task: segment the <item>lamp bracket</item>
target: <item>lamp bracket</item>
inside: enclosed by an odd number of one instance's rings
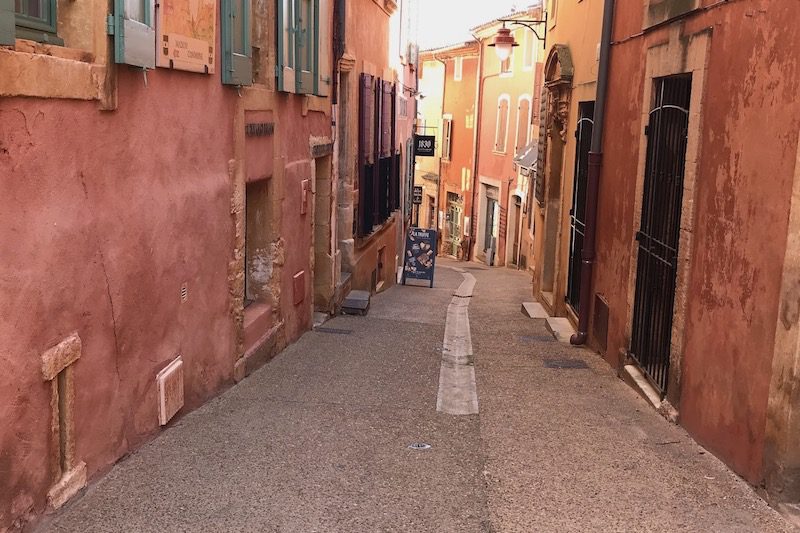
[[[546,46],[547,24],[548,17],[545,11],[544,19],[540,20],[524,19],[498,19],[497,22],[502,22],[504,28],[506,24],[523,26],[531,30],[538,40],[542,41],[544,49]],[[540,24],[544,24],[544,30],[543,35],[540,36],[536,26]]]

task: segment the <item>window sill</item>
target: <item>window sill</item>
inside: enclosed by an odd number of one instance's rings
[[[373,239],[375,238],[395,222],[399,209],[392,212],[392,214],[381,224],[373,227],[373,230],[368,234],[364,236],[355,238],[356,245],[357,249],[361,249],[370,244]]]
[[[94,63],[95,58],[93,54],[82,50],[67,48],[20,39],[17,39],[14,48],[0,48],[0,72],[4,73],[0,78],[0,96],[20,96],[85,100],[96,100],[101,99],[106,66]]]
[[[496,155],[503,156],[504,156],[508,155],[506,151],[502,151],[494,150],[491,152]]]

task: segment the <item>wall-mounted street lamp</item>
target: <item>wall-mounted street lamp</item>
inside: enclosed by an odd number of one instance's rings
[[[487,46],[495,48],[496,53],[501,62],[507,60],[510,56],[513,48],[520,45],[515,40],[511,33],[511,29],[507,28],[505,24],[524,26],[531,30],[538,40],[542,41],[544,49],[546,46],[547,20],[547,13],[545,13],[544,20],[502,19],[497,20],[504,24],[498,31],[492,43]],[[543,23],[544,27],[543,35],[540,36],[536,26]]]

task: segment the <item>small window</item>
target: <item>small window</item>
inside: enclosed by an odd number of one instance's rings
[[[500,74],[506,76],[512,74],[512,63],[513,53],[505,60],[501,62],[500,69]]]
[[[441,158],[447,161],[450,161],[452,157],[452,134],[453,122],[452,117],[443,117],[442,136],[442,151]]]
[[[517,128],[515,146],[515,152],[518,154],[526,147],[529,141],[530,133],[531,111],[531,98],[527,95],[523,95],[519,100],[517,114]]]
[[[16,37],[51,44],[63,45],[63,40],[57,36],[57,0],[15,0],[14,5],[16,32]]]
[[[508,132],[509,114],[509,109],[510,97],[507,95],[503,95],[498,99],[497,119],[496,130],[495,147],[494,151],[498,153],[506,153],[506,148]]]
[[[455,81],[461,81],[463,76],[463,57],[455,57],[454,78]]]
[[[531,31],[525,32],[524,45],[523,69],[527,71],[532,70],[535,60],[536,46],[535,46],[538,40]]]

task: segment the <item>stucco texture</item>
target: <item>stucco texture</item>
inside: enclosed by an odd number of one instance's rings
[[[119,68],[119,112],[99,112],[95,103],[59,100],[3,99],[0,103],[0,191],[5,203],[0,212],[0,254],[5,262],[0,281],[0,356],[4,370],[0,375],[0,525],[43,508],[45,491],[53,484],[48,459],[59,450],[49,450],[50,384],[42,381],[40,354],[76,330],[82,339],[82,357],[74,364],[76,457],[87,463],[89,476],[103,470],[158,429],[155,374],[178,354],[184,358],[186,410],[196,407],[230,382],[232,325],[228,315],[227,263],[231,240],[227,159],[231,149],[231,128],[220,127],[232,94],[225,95],[216,79],[174,72],[151,72],[146,89],[140,72]],[[186,283],[189,299],[181,304],[180,289]]]
[[[702,99],[703,113],[690,119],[701,121],[695,189],[684,192],[684,202],[695,202],[688,277],[684,345],[678,347],[682,360],[681,368],[670,370],[680,374],[680,421],[700,443],[711,449],[751,482],[761,481],[764,430],[781,278],[800,113],[797,97],[799,75],[793,53],[800,45],[800,34],[792,21],[796,14],[796,4],[788,0],[731,3],[686,20],[681,31],[686,38],[712,27]],[[595,290],[608,298],[611,310],[608,358],[619,365],[619,350],[628,347],[627,333],[630,301],[622,288],[628,284],[635,219],[634,202],[641,118],[641,95],[646,81],[643,70],[646,50],[669,39],[667,28],[613,47],[598,225],[598,261]],[[613,39],[618,42],[641,30],[643,12],[638,7],[619,10]]]

